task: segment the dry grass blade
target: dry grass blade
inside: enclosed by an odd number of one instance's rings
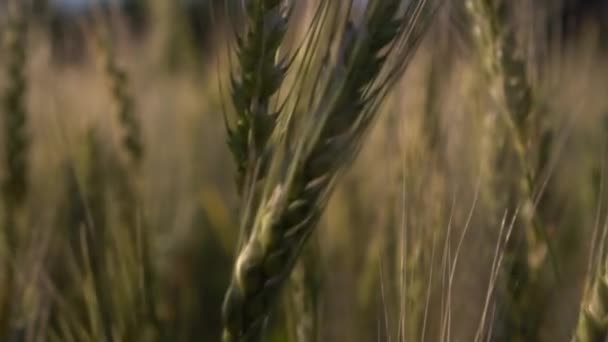
[[[347,20],[334,65],[328,70],[329,76],[314,107],[307,109],[307,118],[301,126],[295,126],[301,134],[274,151],[273,161],[260,204],[255,211],[255,219],[249,236],[237,258],[233,279],[226,296],[224,307],[225,328],[224,341],[256,341],[261,339],[270,310],[292,269],[302,248],[321,214],[338,173],[357,151],[363,137],[374,118],[378,105],[393,83],[395,78],[405,67],[427,22],[420,17],[427,8],[427,1],[414,1],[402,12],[400,0],[370,1],[360,24]]]

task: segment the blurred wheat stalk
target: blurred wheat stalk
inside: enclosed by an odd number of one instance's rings
[[[557,273],[556,264],[550,243],[547,239],[545,213],[542,209],[550,198],[544,193],[547,174],[547,166],[552,148],[552,131],[547,128],[535,92],[530,83],[522,50],[517,41],[517,34],[510,19],[513,14],[513,7],[508,2],[499,0],[471,0],[466,3],[473,20],[473,31],[476,39],[482,66],[491,89],[500,89],[493,93],[506,138],[505,146],[496,145],[498,149],[496,170],[504,169],[498,177],[499,181],[506,182],[507,188],[502,204],[517,218],[512,238],[506,246],[507,269],[503,278],[503,292],[499,298],[503,303],[499,317],[493,333],[509,340],[539,340],[540,323],[543,318],[545,305],[543,296],[545,292],[541,272],[547,265],[548,260],[554,262],[549,265]],[[497,187],[494,191],[498,199],[501,188]],[[517,166],[515,170],[506,169],[512,163]]]
[[[18,253],[22,252],[20,242],[26,228],[24,211],[27,198],[28,180],[28,153],[29,141],[27,129],[26,95],[27,87],[25,71],[26,67],[27,33],[25,6],[22,2],[10,1],[8,5],[9,21],[6,30],[3,35],[3,45],[7,52],[6,71],[8,78],[8,87],[3,90],[1,106],[3,125],[4,164],[6,168],[2,181],[2,190],[3,216],[2,229],[3,233],[2,254],[3,263],[2,267],[4,274],[0,304],[0,336],[7,339],[12,330],[12,324],[18,314],[20,293],[19,286],[16,282],[18,278]]]
[[[608,221],[604,221],[602,226],[601,221],[603,199],[602,196],[605,190],[606,182],[606,158],[599,158],[596,170],[595,183],[598,193],[597,199],[599,203],[597,217],[598,221],[593,236],[591,252],[589,263],[589,268],[586,280],[586,287],[581,300],[579,314],[577,324],[572,342],[586,342],[605,341],[608,337],[608,257],[606,251],[608,228]],[[604,127],[603,152],[605,153],[608,146],[608,112],[604,120]]]

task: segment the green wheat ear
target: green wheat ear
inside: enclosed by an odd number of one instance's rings
[[[267,146],[271,135],[278,123],[279,110],[271,103],[271,99],[276,96],[284,81],[289,69],[288,60],[294,56],[280,56],[279,51],[288,29],[288,21],[292,6],[285,1],[267,0],[249,2],[244,13],[247,26],[243,33],[236,33],[236,64],[231,74],[231,98],[236,114],[235,123],[226,127],[229,139],[228,143],[237,166],[236,185],[244,206],[249,196],[259,196],[259,194],[247,194],[245,190],[252,187],[255,193],[255,185],[261,182],[267,174],[267,156],[261,152]],[[308,310],[304,310],[309,296],[304,278],[309,272],[306,265],[299,264],[299,277],[292,278],[289,296],[293,305],[287,312],[290,317],[290,324],[299,326],[304,322],[308,329],[298,329],[306,332],[308,336],[313,328],[309,323],[314,322],[314,315]],[[307,338],[301,341],[313,342]],[[297,316],[292,314],[297,311]]]
[[[236,112],[236,123],[231,127],[227,126],[229,145],[237,166],[237,188],[242,194],[248,176],[253,183],[264,177],[264,171],[254,171],[260,160],[262,153],[278,120],[278,110],[271,105],[271,100],[281,87],[288,69],[287,59],[280,59],[279,50],[288,28],[288,24],[290,8],[285,1],[277,0],[257,0],[247,2],[245,9],[245,20],[247,27],[244,33],[237,33],[236,40],[236,52],[237,58],[236,69],[231,72],[231,97],[233,106]]]
[[[231,76],[231,99],[236,112],[236,123],[227,127],[230,148],[237,165],[236,183],[243,205],[247,204],[248,196],[258,196],[246,192],[251,186],[262,182],[267,173],[267,155],[262,152],[269,144],[270,136],[279,123],[278,93],[285,81],[286,76],[290,69],[289,65],[294,56],[290,53],[285,52],[285,57],[280,54],[281,47],[289,27],[288,21],[294,6],[285,1],[263,0],[249,2],[244,13],[247,26],[243,33],[236,35],[236,64]],[[289,307],[286,312],[289,317],[289,323],[294,329],[294,335],[301,341],[311,342],[316,334],[315,311],[310,285],[310,274],[314,271],[309,263],[299,263],[295,266],[297,270],[291,280],[288,298]]]
[[[289,133],[280,144],[265,148],[273,153],[268,175],[264,182],[264,190],[259,203],[248,203],[253,220],[243,220],[247,232],[235,263],[233,278],[226,295],[223,310],[225,326],[224,341],[262,341],[268,316],[294,266],[302,249],[322,212],[338,174],[356,154],[363,138],[374,119],[379,105],[407,64],[428,22],[429,3],[425,1],[412,1],[402,10],[400,0],[378,0],[369,2],[360,24],[348,19],[343,25],[337,25],[338,17],[317,21],[318,29],[334,30],[343,34],[328,34],[336,38],[337,52],[331,63],[325,64],[315,72],[303,76],[295,81],[306,83],[306,76],[320,83],[313,85],[313,98],[301,101],[302,106],[295,107],[293,113],[283,111],[278,115],[295,116],[295,120],[289,126]],[[324,2],[319,6],[351,8],[351,2],[344,4]],[[324,54],[330,48],[313,45],[310,52]]]

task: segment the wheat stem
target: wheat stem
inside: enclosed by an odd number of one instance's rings
[[[510,181],[508,197],[509,205],[522,207],[522,221],[514,239],[507,244],[507,256],[510,264],[506,282],[508,309],[504,316],[504,333],[514,339],[539,340],[538,323],[543,312],[542,305],[539,295],[542,285],[539,278],[540,270],[551,252],[551,248],[545,234],[542,213],[537,211],[534,188],[539,176],[544,169],[550,149],[550,139],[535,140],[531,127],[532,120],[540,120],[540,115],[534,109],[534,91],[528,80],[525,63],[523,59],[517,55],[515,33],[508,21],[509,2],[500,0],[470,0],[467,6],[474,20],[476,37],[488,79],[499,84],[501,97],[497,99],[511,144],[507,149],[507,158],[513,155],[520,166],[519,175]],[[539,157],[539,162],[535,165],[529,161],[532,155]],[[523,239],[522,245],[517,239]],[[551,254],[550,261],[555,261]]]
[[[23,4],[14,1],[9,3],[9,23],[3,37],[3,42],[7,52],[6,72],[9,80],[7,88],[3,90],[1,102],[4,135],[4,161],[5,173],[1,185],[4,214],[3,229],[4,233],[3,260],[6,274],[4,287],[0,305],[0,336],[6,336],[10,331],[10,327],[14,300],[13,296],[15,276],[14,264],[18,247],[18,237],[21,226],[22,211],[25,204],[28,185],[27,177],[28,171],[28,153],[29,141],[27,131],[26,95],[27,87],[25,72],[26,64],[26,40],[27,30]]]
[[[25,72],[26,52],[26,24],[20,6],[14,6],[8,27],[4,36],[4,41],[6,48],[9,53],[6,68],[9,84],[3,93],[2,100],[4,127],[5,132],[4,137],[5,161],[6,172],[2,184],[2,193],[5,209],[5,218],[9,245],[14,245],[15,241],[14,223],[16,212],[25,202],[27,187],[27,154],[29,143],[27,133],[27,121],[25,104],[26,86]]]

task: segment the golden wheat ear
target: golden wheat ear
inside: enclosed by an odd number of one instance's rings
[[[301,105],[293,107],[293,112],[281,112],[279,116],[286,115],[294,120],[288,124],[287,132],[275,146],[266,147],[272,154],[268,173],[259,202],[248,203],[253,220],[243,220],[243,224],[248,225],[243,231],[250,232],[244,239],[235,264],[233,278],[226,295],[223,309],[225,322],[224,341],[258,341],[262,339],[269,314],[296,262],[302,247],[306,242],[321,214],[338,174],[355,155],[376,114],[378,106],[406,66],[428,24],[430,3],[423,0],[409,2],[404,8],[400,0],[376,0],[368,3],[359,22],[350,17],[353,3],[349,1],[339,4],[322,1],[320,5],[330,11],[333,6],[346,9],[347,16],[341,24],[335,25],[339,19],[315,22],[319,28],[334,31],[327,36],[333,37],[328,46],[336,46],[334,58],[316,71],[297,80],[305,83],[308,76],[315,80],[312,88],[318,90],[309,93],[316,98],[299,101]],[[318,45],[311,45],[309,53],[325,54],[328,50]]]

